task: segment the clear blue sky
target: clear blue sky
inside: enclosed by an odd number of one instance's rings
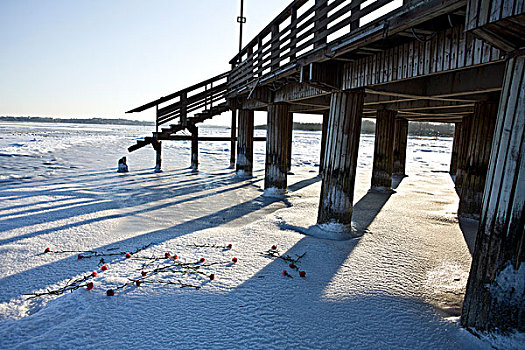
[[[0,115],[26,116],[131,118],[153,120],[153,114],[147,111],[140,114],[124,115],[125,111],[149,101],[228,70],[228,62],[238,50],[238,25],[235,20],[239,13],[240,0],[33,0],[0,0]],[[244,33],[245,43],[254,36],[291,1],[277,0],[245,0],[245,15],[247,19]]]

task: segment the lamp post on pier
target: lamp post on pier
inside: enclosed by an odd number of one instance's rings
[[[237,22],[238,22],[240,26],[239,45],[239,53],[242,49],[242,36],[243,24],[246,23],[246,17],[243,16],[244,0],[241,0],[240,11],[240,16],[237,17]]]

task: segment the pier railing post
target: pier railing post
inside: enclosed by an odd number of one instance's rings
[[[461,191],[459,193],[459,202],[458,215],[463,216],[472,217],[478,219],[480,214],[486,175],[487,173],[494,129],[498,110],[497,103],[483,102],[477,102],[475,106],[470,128],[465,170],[462,181]]]
[[[376,128],[374,150],[373,169],[372,174],[371,187],[374,188],[391,189],[392,183],[393,156],[394,150],[394,131],[396,111],[388,110],[378,110],[376,120]]]
[[[322,224],[333,222],[344,225],[350,229],[353,206],[353,201],[356,169],[364,98],[364,92],[360,90],[348,92],[333,92],[331,98],[324,160],[323,165],[322,182],[319,209],[317,223]]]
[[[461,318],[462,325],[480,330],[512,330],[525,331],[525,251],[524,208],[525,196],[525,102],[523,95],[525,88],[525,57],[523,53],[510,58],[507,62],[502,92],[501,93],[484,192],[481,216]]]
[[[315,5],[319,7],[315,11],[315,15],[316,19],[314,25],[315,30],[314,33],[314,48],[316,48],[325,45],[327,41],[327,36],[321,37],[320,34],[327,30],[327,24],[322,24],[327,18],[327,13],[321,16],[321,12],[327,7],[328,0],[315,0]]]
[[[265,180],[264,189],[274,189],[281,194],[285,194],[287,187],[288,157],[289,122],[290,114],[288,105],[284,103],[272,103],[268,105],[267,122],[266,156],[265,169]]]
[[[401,118],[397,118],[395,121],[393,159],[393,168],[392,170],[393,174],[400,176],[406,176],[406,153],[407,149],[408,129],[408,120]]]
[[[182,126],[186,126],[187,124],[187,94],[186,92],[182,92],[180,96],[180,106],[181,104],[180,111],[180,123]]]
[[[252,176],[253,168],[253,153],[254,131],[254,112],[250,110],[240,109],[238,115],[238,127],[236,172],[240,175]]]

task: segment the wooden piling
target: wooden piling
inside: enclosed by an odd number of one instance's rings
[[[325,153],[326,143],[327,131],[328,127],[329,111],[327,111],[323,113],[322,129],[321,142],[320,160],[319,165],[319,174],[322,174],[323,170]]]
[[[287,172],[291,171],[292,156],[293,136],[293,113],[288,113],[288,121],[287,132],[288,130],[287,139]]]
[[[269,189],[273,188],[282,193],[286,193],[287,183],[288,161],[289,127],[289,122],[290,116],[288,104],[281,103],[273,104],[268,104],[267,123],[266,158],[265,167],[265,181],[264,188]]]
[[[400,176],[406,176],[406,154],[408,134],[408,120],[400,118],[395,119],[394,132],[394,138],[393,161],[393,168],[392,170],[393,174]]]
[[[254,112],[250,110],[241,109],[243,110],[239,110],[238,119],[238,135],[236,167],[236,172],[240,175],[252,176],[253,166],[253,153],[254,131]]]
[[[462,123],[455,123],[454,130],[453,142],[451,154],[451,158],[449,172],[450,175],[456,175],[457,169],[458,148],[460,143],[461,133]]]
[[[393,154],[394,148],[394,134],[395,118],[396,112],[391,110],[377,110],[374,154],[371,187],[378,188],[391,189],[392,181]]]
[[[473,117],[471,121],[467,154],[465,172],[463,176],[461,190],[459,193],[459,202],[458,215],[478,219],[480,215],[486,175],[488,169],[489,159],[498,107],[497,103],[492,102],[483,102],[475,104]]]
[[[496,330],[503,331],[510,330],[525,331],[525,287],[523,283],[525,279],[525,236],[524,231],[525,213],[524,208],[525,194],[525,102],[523,95],[525,88],[525,56],[521,54],[511,58],[507,62],[503,89],[501,93],[484,194],[481,218],[462,312],[461,322],[464,327],[472,327],[482,331],[487,330]]]
[[[231,135],[230,156],[230,168],[235,168],[236,153],[236,149],[237,121],[237,112],[234,108],[234,110],[232,110],[231,129]]]
[[[161,156],[162,150],[162,142],[157,140],[154,140],[156,141],[152,143],[153,147],[156,152],[156,164],[154,170],[156,172],[162,172],[162,154]]]
[[[333,222],[338,223],[349,227],[351,223],[355,178],[361,126],[361,119],[363,108],[364,94],[362,90],[347,92],[333,92],[331,98],[322,177],[321,195],[317,223],[322,224]]]
[[[192,130],[191,151],[191,168],[193,171],[197,171],[198,169],[199,162],[198,157],[198,129],[199,128],[195,127]]]
[[[468,159],[468,147],[470,136],[470,128],[472,121],[472,116],[467,116],[462,118],[461,134],[459,138],[457,153],[457,167],[455,181],[455,188],[457,193],[460,194],[461,193],[461,189],[466,172],[467,165]]]

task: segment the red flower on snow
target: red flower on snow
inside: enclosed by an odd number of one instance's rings
[[[228,244],[227,247],[228,249],[232,249],[232,244]]]
[[[45,248],[44,253],[49,253],[50,252],[50,248]]]
[[[136,282],[136,286],[139,287],[141,286],[141,281],[137,280]]]
[[[214,280],[215,278],[215,274],[212,274],[208,277],[210,277],[210,280]]]
[[[141,271],[141,275],[144,277],[148,274],[144,271]]]
[[[129,252],[125,254],[125,257],[128,258],[132,258],[130,257],[132,256]]]
[[[165,258],[167,259],[171,257],[171,254],[168,252],[165,253]]]
[[[276,245],[272,245],[271,249],[276,250],[277,248],[277,246]]]
[[[86,287],[87,290],[92,290],[94,288],[94,284],[93,282],[89,282]]]
[[[108,291],[107,289],[107,293],[106,291],[107,296],[114,296],[115,294],[114,290],[110,289]]]
[[[200,261],[202,263],[203,263],[207,260],[205,258],[201,258]]]
[[[238,260],[235,256],[233,259],[232,257],[232,262],[235,263],[237,263]]]
[[[107,271],[109,269],[107,265],[102,265],[101,268],[102,271]]]
[[[97,272],[95,271],[92,272],[92,277],[97,277]]]
[[[177,254],[174,254],[173,257],[173,259],[178,259],[179,258]]]
[[[306,278],[306,272],[304,271],[300,271],[299,274],[299,276],[304,278],[305,276]]]

